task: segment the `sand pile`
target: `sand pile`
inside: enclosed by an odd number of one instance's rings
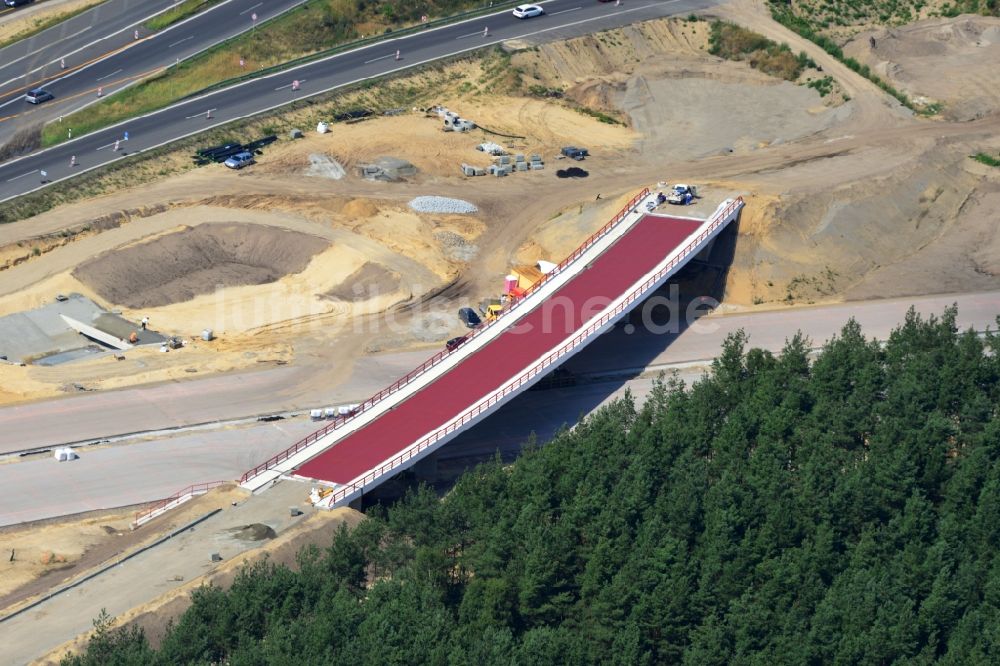
[[[258,523],[254,523],[240,528],[234,528],[233,532],[237,538],[246,541],[260,541],[274,539],[277,535],[273,528],[265,524]]]
[[[198,295],[214,292],[218,287],[265,284],[304,270],[312,257],[329,246],[328,241],[308,234],[259,225],[214,223],[200,225],[101,255],[79,266],[72,274],[109,302],[133,308],[150,308],[187,301]]]

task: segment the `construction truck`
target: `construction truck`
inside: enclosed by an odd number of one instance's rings
[[[675,184],[671,192],[666,198],[666,202],[675,205],[689,205],[697,195],[696,187],[684,184]]]
[[[581,161],[585,159],[585,157],[589,156],[589,152],[586,148],[582,148],[574,146],[566,146],[561,149],[561,154],[566,157],[573,159],[577,161]]]
[[[493,321],[499,317],[503,310],[503,306],[499,303],[489,305],[484,312],[484,317],[486,321]]]

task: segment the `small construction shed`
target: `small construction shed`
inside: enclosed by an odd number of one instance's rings
[[[517,288],[526,290],[542,278],[543,272],[535,265],[517,265],[512,270],[512,275],[517,276]]]

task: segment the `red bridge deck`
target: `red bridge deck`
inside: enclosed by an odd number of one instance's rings
[[[296,472],[299,476],[346,484],[412,445],[428,433],[447,423],[516,376],[535,361],[570,337],[588,320],[618,298],[698,229],[700,221],[647,215],[597,259],[508,330],[445,374],[378,419],[348,435],[333,446],[302,465]]]

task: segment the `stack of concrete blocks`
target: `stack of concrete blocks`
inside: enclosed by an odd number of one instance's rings
[[[523,154],[517,154],[515,157],[515,165],[516,171],[528,171],[528,165]]]
[[[482,176],[486,174],[486,169],[481,168],[466,164],[462,163],[461,167],[463,175],[468,176]]]
[[[540,155],[536,154],[533,154],[530,159],[530,170],[540,170],[544,168],[544,164]]]
[[[491,173],[497,177],[501,177],[509,175],[512,171],[512,167],[510,157],[506,155],[503,155],[496,158],[496,164],[491,165],[490,173]]]

